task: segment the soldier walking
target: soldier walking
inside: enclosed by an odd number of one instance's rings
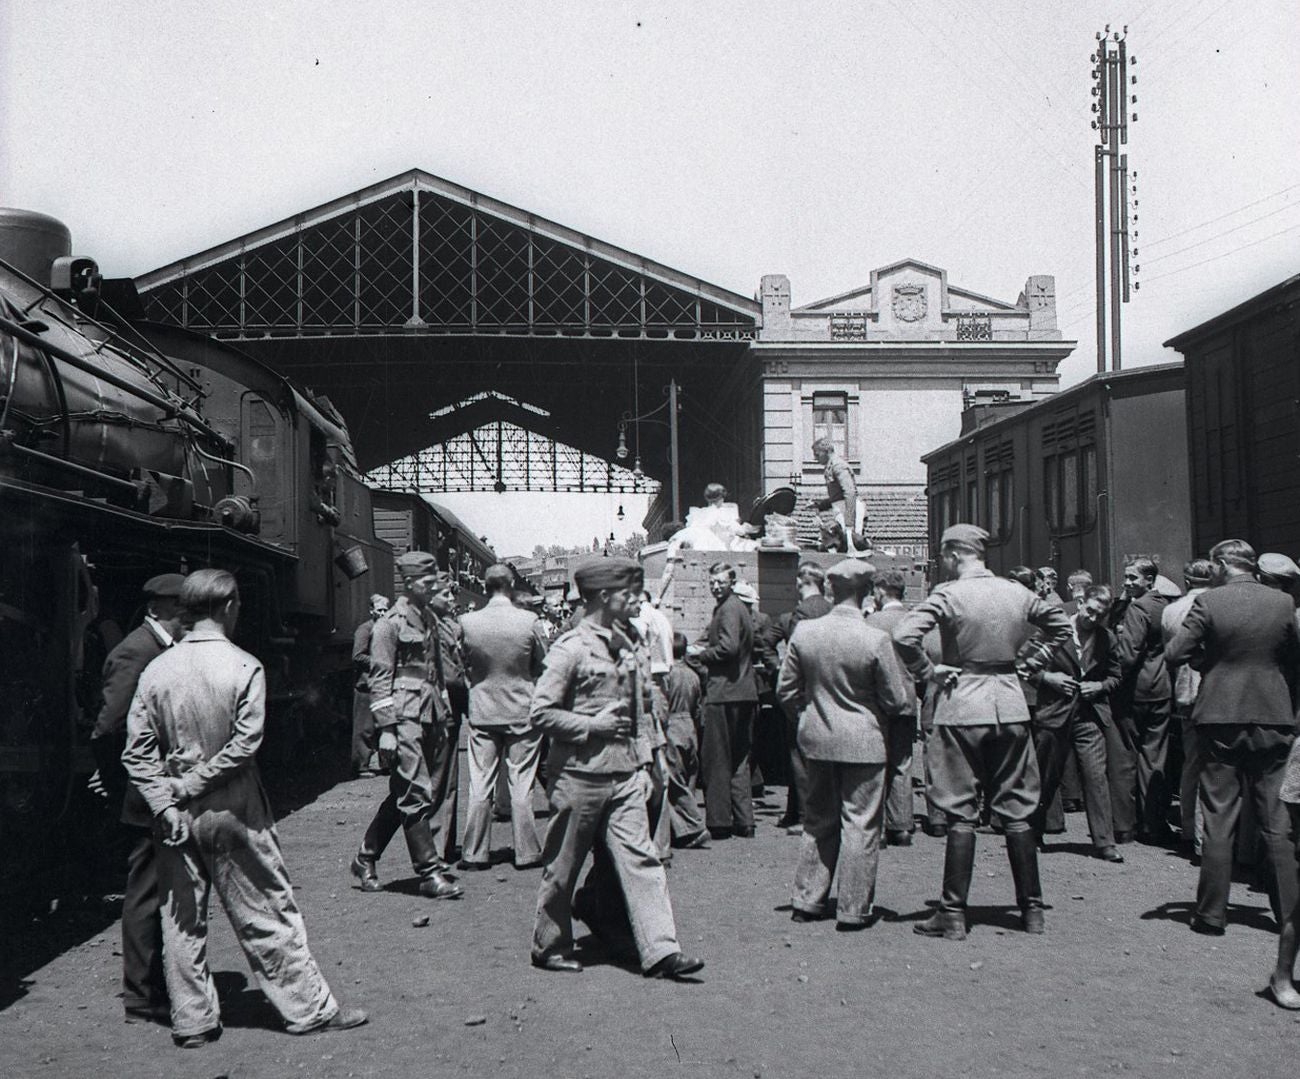
[[[988,533],[974,525],[958,524],[946,529],[941,538],[940,561],[949,579],[907,615],[892,632],[899,656],[914,676],[939,688],[934,715],[934,800],[947,815],[948,831],[942,895],[938,912],[913,928],[919,934],[958,940],[966,938],[966,905],[973,871],[978,804],[981,790],[1005,825],[1007,850],[1025,932],[1044,932],[1043,907],[1035,836],[1029,824],[1041,794],[1026,702],[1017,677],[1016,658],[1037,627],[1043,634],[1038,648],[1030,650],[1023,663],[1030,672],[1040,668],[1053,648],[1071,637],[1070,623],[1062,611],[1014,582],[993,576],[983,562]],[[922,647],[926,633],[936,626],[940,633],[943,663],[933,664]]]
[[[436,850],[430,822],[435,810],[429,764],[446,734],[443,727],[447,706],[442,682],[439,643],[431,602],[436,593],[448,589],[437,570],[433,554],[411,550],[397,559],[405,591],[372,630],[370,688],[382,762],[389,768],[390,789],[367,830],[350,868],[364,892],[381,889],[375,865],[399,826],[403,829],[421,895],[441,899],[459,898],[464,890],[444,876],[445,865]]]
[[[597,840],[604,843],[622,889],[642,970],[648,976],[680,977],[699,970],[704,962],[681,954],[664,872],[650,835],[646,802],[650,784],[645,746],[637,737],[637,725],[654,722],[643,706],[633,646],[615,626],[625,619],[634,589],[639,589],[640,567],[626,558],[596,558],[576,568],[574,576],[587,612],[578,626],[559,637],[548,654],[533,697],[533,723],[553,738],[548,774],[552,816],[547,833],[531,955],[533,966],[556,972],[581,972],[582,964],[573,957],[572,909],[574,892],[582,865]]]

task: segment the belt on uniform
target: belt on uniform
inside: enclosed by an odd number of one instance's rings
[[[403,665],[395,668],[394,673],[395,677],[401,676],[418,678],[423,680],[427,680],[430,673],[428,667]]]
[[[963,663],[961,669],[963,673],[978,674],[1016,674],[1016,667],[1014,661],[1006,662],[991,662],[985,663],[975,662]]]

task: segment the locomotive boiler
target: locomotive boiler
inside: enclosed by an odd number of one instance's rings
[[[92,768],[87,739],[97,711],[100,670],[107,653],[142,616],[141,587],[151,575],[213,566],[234,571],[244,600],[237,640],[266,664],[271,711],[267,742],[293,752],[321,732],[313,717],[328,713],[332,687],[349,668],[351,631],[366,614],[369,592],[389,591],[392,551],[375,537],[368,490],[362,481],[345,424],[334,409],[228,345],[184,331],[135,321],[115,307],[92,259],[73,256],[68,230],[54,219],[25,211],[0,209],[0,847],[7,860],[25,857],[54,832],[69,827],[69,809]]]

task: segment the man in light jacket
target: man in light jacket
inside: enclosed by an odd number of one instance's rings
[[[875,567],[859,560],[844,560],[826,573],[835,604],[828,615],[799,624],[789,643],[776,687],[779,698],[799,711],[798,741],[808,761],[808,783],[801,854],[795,878],[792,919],[801,922],[822,919],[831,884],[838,870],[837,928],[847,930],[865,928],[869,923],[874,895],[886,789],[886,732],[891,723],[914,724],[914,699],[893,656],[890,636],[865,624],[860,602],[870,591]]]

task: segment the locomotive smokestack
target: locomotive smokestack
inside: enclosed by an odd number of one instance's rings
[[[0,207],[0,257],[42,285],[49,287],[52,281],[52,270],[56,260],[68,257],[71,252],[70,231],[63,223],[52,217],[32,211],[13,208]]]

